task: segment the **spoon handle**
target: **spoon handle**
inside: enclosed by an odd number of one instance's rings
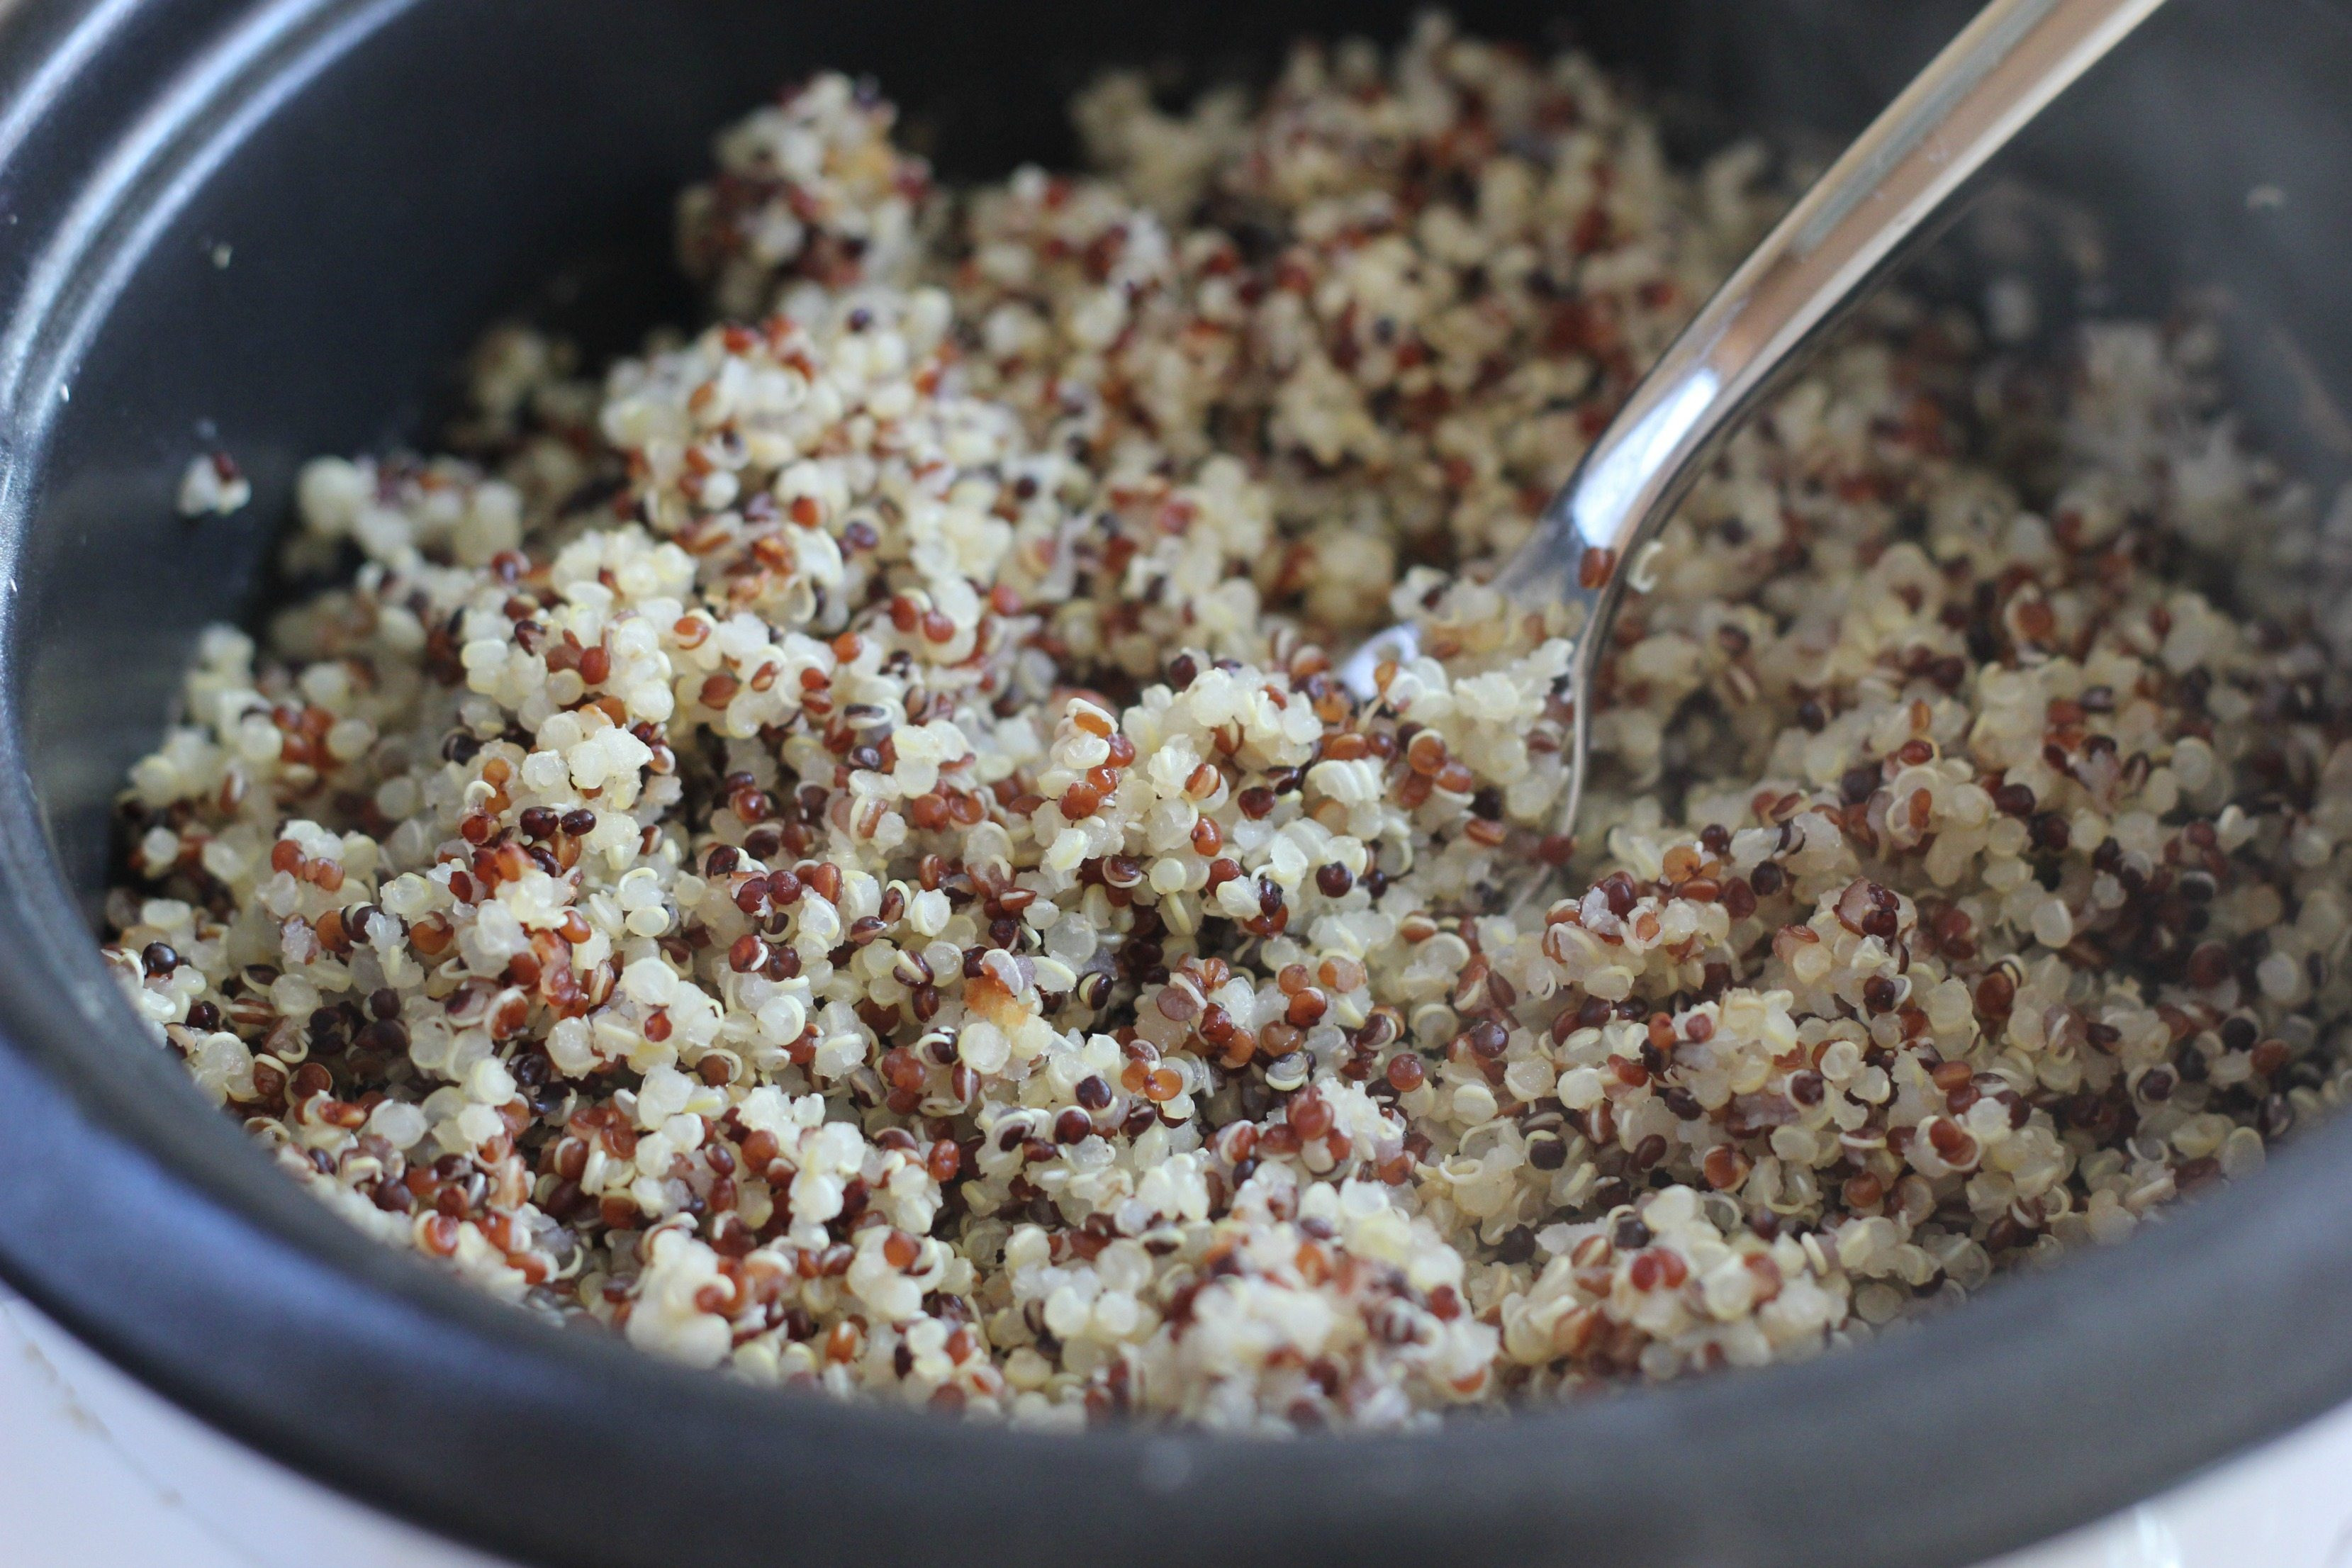
[[[1712,446],[1805,345],[1864,295],[1871,279],[1958,188],[2057,96],[2162,5],[2162,0],[1991,0],[1813,185],[1685,328],[1591,448],[1500,576],[1499,586],[1519,599],[1564,597],[1586,607],[1570,671],[1577,699],[1572,776],[1561,822],[1572,825],[1583,784],[1589,682],[1628,578],[1638,574],[1641,555],[1696,478]]]

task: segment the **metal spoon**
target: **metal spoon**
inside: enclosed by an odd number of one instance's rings
[[[1593,674],[1629,578],[1719,441],[1783,370],[1864,295],[1882,268],[1972,174],[2162,4],[2164,0],[1991,0],[1803,196],[1689,323],[1639,384],[1543,512],[1535,531],[1501,571],[1496,585],[1525,604],[1565,599],[1584,608],[1567,677],[1575,707],[1569,785],[1556,829],[1571,830],[1584,789]],[[1374,635],[1341,666],[1340,679],[1360,700],[1377,699],[1379,667],[1417,656],[1415,629],[1401,625]]]

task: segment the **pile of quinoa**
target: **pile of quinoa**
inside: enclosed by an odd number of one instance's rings
[[[2288,590],[2322,507],[2237,439],[2197,324],[2085,326],[2056,363],[1989,338],[1971,315],[1891,296],[1734,440],[1685,507],[1602,661],[1593,730],[1601,776],[1572,842],[1556,830],[1570,718],[1562,620],[1483,585],[1653,355],[1778,210],[1780,184],[1751,146],[1678,171],[1635,99],[1590,63],[1475,42],[1431,20],[1399,50],[1302,47],[1272,88],[1163,112],[1134,77],[1108,77],[1076,104],[1096,173],[942,189],[870,88],[819,75],[730,130],[680,212],[680,250],[720,323],[583,379],[560,344],[516,329],[488,341],[458,456],[316,461],[300,477],[299,558],[345,561],[343,584],[280,614],[266,642],[213,630],[186,679],[185,719],[132,773],[107,955],[143,1019],[282,1167],[357,1226],[523,1306],[743,1377],[1059,1428],[1125,1414],[1251,1430],[1407,1427],[1451,1409],[1817,1354],[2071,1247],[2118,1238],[2340,1100],[2352,763],[2331,641]],[[1359,704],[1332,679],[1334,658],[1392,617],[1417,622],[1424,652]],[[1499,897],[1531,859],[1559,866],[1549,907]]]

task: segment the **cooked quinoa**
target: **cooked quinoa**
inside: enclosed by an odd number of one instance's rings
[[[723,134],[715,175],[683,199],[680,251],[723,322],[582,380],[559,344],[514,330],[485,347],[462,457],[315,461],[300,478],[299,559],[361,563],[253,639],[210,632],[186,680],[186,719],[132,773],[108,954],[142,1017],[281,1166],[356,1225],[528,1308],[740,1376],[1059,1428],[1125,1414],[1250,1430],[1412,1426],[1451,1408],[1815,1354],[2084,1242],[2116,1240],[2338,1100],[2352,761],[2330,647],[2286,587],[2318,508],[2235,437],[2198,326],[2089,325],[2055,365],[1987,342],[1969,315],[1890,297],[1735,439],[1685,507],[1601,666],[1580,847],[1560,835],[1570,626],[1483,586],[1650,359],[1779,206],[1755,148],[1677,170],[1636,100],[1591,64],[1473,42],[1432,21],[1390,58],[1361,44],[1301,48],[1259,102],[1227,92],[1172,115],[1125,76],[1084,93],[1075,116],[1098,172],[941,189],[869,89],[819,75]],[[1424,651],[1360,705],[1332,679],[1333,659],[1391,618],[1416,621]],[[1549,907],[1502,897],[1532,860],[1559,865]],[[2032,311],[2012,280],[1994,291],[1996,325]]]

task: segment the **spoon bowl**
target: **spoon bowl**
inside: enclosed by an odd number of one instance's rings
[[[1738,423],[1846,314],[1990,160],[2162,5],[2165,0],[1992,0],[1896,98],[1796,204],[1680,332],[1590,448],[1495,581],[1505,595],[1526,605],[1568,604],[1573,641],[1565,684],[1574,710],[1566,791],[1550,827],[1572,834],[1589,772],[1591,711],[1600,654],[1629,586],[1641,590],[1659,534],[1714,451]],[[1340,681],[1361,701],[1381,700],[1385,667],[1408,663],[1419,654],[1415,628],[1399,624],[1370,637],[1339,668]],[[1547,883],[1551,868],[1539,863],[1506,891],[1510,906],[1523,905]]]

